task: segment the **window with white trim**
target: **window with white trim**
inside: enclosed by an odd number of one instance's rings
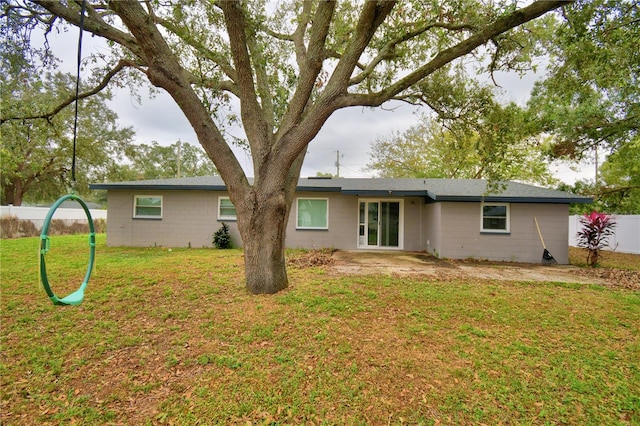
[[[154,195],[134,195],[134,210],[133,214],[134,218],[157,219],[162,219],[163,197]]]
[[[237,216],[236,209],[229,197],[220,196],[222,197],[218,197],[218,220],[237,220]]]
[[[319,229],[324,230],[328,229],[328,208],[329,200],[326,198],[297,198],[297,210],[296,229]]]
[[[481,210],[482,214],[481,221],[481,232],[498,233],[510,233],[510,205],[507,203],[481,203]]]

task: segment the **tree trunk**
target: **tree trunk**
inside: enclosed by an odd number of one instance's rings
[[[285,239],[290,207],[283,192],[270,195],[256,196],[256,192],[251,192],[252,200],[246,205],[247,210],[238,212],[238,226],[243,241],[246,285],[247,290],[253,294],[271,294],[276,293],[288,286],[285,257]]]
[[[18,179],[14,179],[9,183],[5,184],[2,188],[3,192],[3,204],[8,205],[21,206],[23,198],[23,189],[22,182]]]

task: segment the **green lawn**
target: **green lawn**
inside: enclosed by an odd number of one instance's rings
[[[636,291],[572,284],[489,281],[441,281],[383,276],[339,276],[322,267],[290,268],[291,288],[272,296],[251,296],[244,291],[241,250],[219,251],[211,249],[109,248],[99,235],[95,270],[83,304],[77,307],[54,307],[38,285],[37,251],[39,238],[1,240],[1,392],[0,423],[4,425],[61,424],[408,424],[552,424],[593,425],[640,424],[640,293]],[[54,237],[48,263],[52,285],[60,297],[78,287],[86,269],[87,236]]]

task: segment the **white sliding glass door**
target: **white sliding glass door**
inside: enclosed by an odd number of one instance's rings
[[[402,200],[359,200],[359,213],[358,248],[402,248],[402,230],[401,226],[402,218]]]

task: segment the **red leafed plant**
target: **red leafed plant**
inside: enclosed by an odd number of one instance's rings
[[[592,267],[596,267],[599,259],[600,250],[608,246],[608,237],[614,234],[614,230],[616,223],[611,216],[601,213],[593,212],[580,218],[580,223],[584,226],[577,234],[578,239],[577,246],[587,249],[587,264]]]

